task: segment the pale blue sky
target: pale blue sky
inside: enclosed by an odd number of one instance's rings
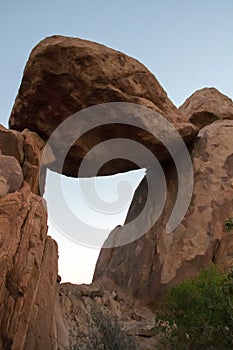
[[[167,92],[171,100],[178,106],[194,91],[205,86],[214,86],[233,99],[233,0],[147,0],[143,1],[131,0],[106,1],[100,0],[86,2],[78,0],[35,1],[23,0],[0,0],[0,123],[7,126],[10,112],[19,86],[26,61],[33,47],[46,36],[57,34],[72,36],[95,41],[126,53],[136,58],[146,65],[158,79]],[[60,268],[64,280],[81,281],[89,281],[91,277],[98,252],[72,245],[63,237],[56,233],[65,254],[60,251]]]
[[[0,78],[0,121],[6,126],[11,108],[20,83],[22,72],[31,49],[44,37],[55,34],[60,34],[79,37],[99,42],[135,57],[145,64],[157,77],[174,103],[178,106],[195,90],[205,86],[214,86],[233,98],[233,71],[232,67],[233,57],[233,0],[147,0],[143,1],[131,0],[108,1],[102,0],[95,1],[65,0],[36,1],[22,0],[0,0],[0,45],[1,51]]]

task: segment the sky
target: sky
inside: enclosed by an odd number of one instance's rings
[[[106,1],[52,0],[48,1],[8,0],[0,0],[0,123],[7,127],[10,113],[22,78],[23,70],[31,50],[39,41],[48,36],[57,34],[82,38],[97,42],[123,52],[138,59],[154,74],[166,91],[169,97],[177,107],[196,90],[205,87],[215,87],[233,99],[233,0],[147,0],[143,1],[131,0]],[[76,243],[72,243],[49,222],[49,233],[54,235],[59,245],[59,269],[64,281],[79,282],[90,282],[98,254],[98,250],[80,246]],[[127,208],[116,218],[112,219],[112,226],[116,225],[116,220],[122,223],[126,214]],[[134,187],[136,187],[142,176],[142,173],[135,175]],[[85,203],[79,203],[85,213]],[[104,222],[105,218],[95,219]],[[133,177],[128,175],[131,182]]]

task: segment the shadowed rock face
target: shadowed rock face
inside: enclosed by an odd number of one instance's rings
[[[56,242],[47,235],[47,213],[44,201],[39,195],[39,173],[41,154],[45,142],[37,135],[28,130],[21,132],[9,130],[1,126],[0,127],[0,232],[0,348],[16,350],[21,349],[53,349],[53,305],[55,300],[57,273],[57,265],[58,255]]]
[[[41,41],[32,52],[27,63],[18,95],[16,99],[10,119],[10,127],[21,131],[26,128],[36,132],[46,141],[59,124],[75,113],[88,107],[100,104],[114,102],[127,102],[147,107],[161,114],[175,125],[187,143],[191,142],[196,134],[196,129],[192,124],[183,122],[181,117],[176,108],[168,98],[166,93],[152,74],[138,61],[122,53],[98,44],[84,40],[59,36],[54,36]],[[103,126],[101,116],[98,115],[100,125],[92,130],[75,142],[67,155],[62,172],[67,175],[76,176],[80,162],[91,148],[103,141],[116,138],[127,138],[135,140],[149,149],[160,159],[168,158],[168,153],[152,135],[145,131],[126,124],[114,124],[114,118],[111,124]],[[138,168],[133,162],[121,159],[116,159],[108,163],[100,169],[99,175],[108,175]],[[140,113],[130,120],[126,112],[124,121],[133,124],[133,119],[140,119],[140,125],[143,130],[146,126],[151,130],[155,127],[154,122]],[[54,152],[58,159],[62,152],[63,142],[69,138],[71,132],[59,136],[59,142],[54,145]],[[111,150],[107,146],[97,152],[96,159],[111,155]],[[142,156],[143,166],[149,166],[152,164]],[[86,115],[83,123],[88,125],[90,116]],[[54,162],[52,169],[60,172]],[[88,172],[84,176],[94,176]]]
[[[19,189],[21,188],[23,181],[23,174],[20,165],[16,159],[17,158],[11,157],[13,156],[0,155],[0,177],[2,181],[4,178],[8,187],[8,191],[6,192],[14,192]]]
[[[36,194],[40,194],[39,183],[39,179],[41,174],[41,187],[42,193],[45,177],[45,169],[41,165],[41,159],[43,150],[45,143],[37,134],[25,128],[22,133],[17,131],[7,129],[0,125],[0,197],[2,197],[9,192],[13,192],[19,189],[24,181],[29,184],[32,192]],[[50,163],[54,162],[55,158],[51,148],[47,148],[47,157],[44,157],[44,166],[46,166]]]
[[[151,229],[138,240],[125,246],[112,249],[102,249],[95,269],[94,280],[98,280],[99,276],[106,276],[114,281],[118,285],[125,288],[128,292],[154,307],[157,305],[158,301],[170,284],[183,279],[192,277],[205,267],[212,262],[227,270],[233,265],[232,251],[233,247],[233,237],[232,232],[224,232],[224,222],[232,216],[233,198],[232,166],[233,150],[233,121],[227,120],[216,122],[202,129],[199,133],[192,154],[194,174],[194,187],[192,200],[189,208],[182,222],[172,234],[165,233],[165,227],[175,202],[177,189],[176,178],[176,172],[173,166],[167,164],[165,171],[167,177],[168,191],[167,202],[162,215],[155,225],[152,225]],[[147,181],[143,180],[136,192],[130,208],[126,222],[133,220],[143,206],[147,196]],[[127,227],[122,226],[115,229],[110,235],[127,234]],[[152,220],[154,211],[153,205],[150,210],[142,220]],[[148,177],[153,177],[153,168],[148,171]]]
[[[212,123],[217,120],[229,119],[232,120],[233,118],[233,104],[232,100],[228,97],[224,95],[214,88],[204,88],[195,92],[181,105],[179,109],[180,113],[184,116],[187,121],[189,121],[195,125],[200,129],[205,126]]]

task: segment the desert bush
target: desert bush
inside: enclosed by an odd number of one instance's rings
[[[92,306],[91,311],[91,316],[89,320],[88,329],[88,334],[83,337],[81,337],[77,340],[77,344],[71,350],[136,350],[137,348],[136,341],[135,337],[127,335],[123,330],[116,316],[109,315],[108,313],[99,307],[96,306]]]
[[[229,219],[224,222],[224,228],[225,232],[229,232],[233,231],[233,217],[230,217]]]
[[[162,300],[159,311],[156,318],[156,322],[161,334],[161,343],[171,349],[178,350],[228,350],[233,349],[233,273],[227,275],[220,273],[213,265],[191,280],[185,281],[171,288]]]

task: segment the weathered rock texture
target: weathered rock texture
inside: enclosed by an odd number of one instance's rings
[[[22,133],[14,130],[8,130],[0,124],[0,157],[1,159],[0,164],[0,190],[5,188],[5,195],[9,192],[14,192],[22,186],[22,180],[28,183],[32,192],[36,194],[43,194],[45,177],[45,168],[50,163],[54,163],[55,157],[50,147],[47,147],[46,157],[43,157],[43,167],[41,164],[41,158],[45,143],[37,134],[25,128]],[[1,185],[2,182],[5,185]],[[1,190],[0,193],[4,193]]]
[[[198,127],[199,129],[217,120],[229,119],[233,120],[233,104],[232,100],[228,97],[224,95],[214,88],[204,88],[197,91],[189,97],[179,109],[180,113],[184,116],[187,121],[189,121]]]
[[[23,349],[25,344],[30,323],[30,319],[36,317],[35,311],[41,313],[43,305],[42,303],[37,304],[41,294],[45,300],[49,294],[55,294],[54,284],[57,277],[57,250],[56,243],[47,236],[47,216],[44,204],[43,199],[31,192],[29,186],[25,185],[21,190],[0,199],[0,225],[1,229],[0,242],[0,282],[1,280],[0,289],[0,348],[16,350]],[[41,283],[45,277],[43,274],[49,274],[46,270],[49,266],[51,271],[49,283]],[[44,329],[44,335],[49,331],[49,324]],[[47,306],[53,307],[52,300],[49,299]],[[44,260],[47,260],[47,266],[43,268]],[[39,328],[36,337],[40,339]]]
[[[21,188],[23,181],[23,174],[20,165],[15,157],[10,156],[0,155],[0,177],[1,179],[5,179],[8,187],[8,191],[11,193],[16,191]]]
[[[154,349],[158,342],[155,331],[155,325],[154,314],[142,303],[124,293],[124,291],[118,288],[109,279],[103,279],[90,285],[75,285],[68,283],[59,285],[58,290],[57,299],[55,305],[55,335],[56,345],[55,349],[64,349],[75,348],[81,338],[85,342],[89,335],[90,327],[93,327],[90,322],[92,317],[92,308],[97,307],[108,312],[113,317],[118,317],[123,328],[129,334],[137,337],[138,349],[142,349],[147,350]]]
[[[57,295],[57,291],[56,287],[57,283],[57,265],[58,257],[57,244],[51,237],[47,236],[44,247],[43,257],[41,262],[39,279],[38,282],[38,288],[32,308],[24,348],[26,350],[30,350],[57,349],[54,328],[54,306]]]
[[[154,76],[138,61],[120,52],[108,48],[102,45],[80,39],[54,36],[41,41],[32,52],[25,69],[22,82],[10,119],[10,128],[22,131],[25,127],[37,133],[46,141],[58,125],[73,114],[87,107],[109,102],[124,102],[133,103],[151,108],[170,120],[177,128],[186,142],[190,142],[196,134],[196,128],[190,123],[185,123],[176,108],[168,98],[167,95]],[[99,117],[100,126],[90,131],[79,139],[71,148],[64,164],[62,172],[68,175],[77,176],[78,167],[82,159],[92,147],[105,140],[120,137],[136,140],[150,149],[160,158],[168,157],[168,154],[161,150],[161,145],[152,135],[131,125],[114,124],[103,126]],[[131,162],[121,160],[112,161],[100,170],[99,174],[106,175],[138,168]],[[54,146],[54,152],[58,159],[62,153],[64,144],[73,130],[59,136],[59,140]],[[139,119],[142,127],[149,126],[149,130],[153,130],[155,126],[152,120],[140,114],[134,117]],[[107,146],[97,153],[97,159],[105,155],[112,155]],[[88,115],[82,123],[88,123]],[[57,170],[55,162],[52,168]],[[85,176],[94,175],[87,172]],[[152,165],[145,162],[145,166]],[[127,115],[125,122],[129,121]],[[110,120],[114,123],[114,119]]]
[[[204,89],[195,93],[177,110],[153,75],[139,62],[121,53],[98,44],[78,39],[55,36],[44,40],[32,51],[24,73],[23,80],[10,119],[10,130],[0,126],[0,350],[63,350],[76,345],[78,337],[87,337],[92,305],[98,305],[119,318],[127,332],[138,337],[139,349],[155,349],[157,342],[155,334],[153,312],[160,298],[171,284],[194,275],[211,262],[226,270],[233,266],[233,234],[224,230],[224,222],[233,216],[233,119],[232,101],[214,89]],[[110,234],[110,239],[117,239],[119,235],[139,232],[143,235],[136,242],[114,249],[103,249],[100,254],[92,285],[57,284],[57,245],[47,234],[47,215],[45,203],[41,196],[44,190],[46,166],[72,176],[76,176],[80,162],[91,148],[101,142],[119,137],[134,139],[147,147],[161,160],[167,181],[168,192],[165,207],[159,220],[154,223],[156,205],[152,197],[147,214],[136,224],[134,220],[142,210],[147,197],[148,187],[144,178],[134,196],[126,221],[134,223],[128,232],[128,226],[118,227]],[[148,107],[150,111],[156,111],[173,123],[187,144],[191,144],[194,173],[194,189],[191,204],[182,222],[172,234],[165,234],[165,228],[176,199],[177,189],[177,176],[175,167],[168,153],[152,135],[131,125],[117,124],[97,127],[81,137],[72,147],[65,161],[63,169],[58,169],[58,160],[70,135],[58,135],[58,143],[53,144],[53,149],[46,146],[46,141],[57,126],[72,114],[85,108],[107,102],[129,102]],[[157,121],[147,112],[135,115],[128,106],[125,114],[128,123],[138,119],[142,128],[148,127],[151,132],[157,129]],[[100,169],[99,174],[104,175],[136,168],[134,163],[118,159]],[[91,160],[96,161],[102,155],[111,157],[112,149],[106,147],[95,153]],[[147,169],[147,176],[155,185],[159,186],[155,179],[154,166]],[[151,227],[148,232],[141,231],[145,222]],[[151,164],[145,156],[143,166],[148,168]],[[81,124],[89,125],[90,120],[88,116]],[[89,116],[100,117],[93,112]],[[201,129],[196,139],[197,128]],[[84,175],[92,176],[88,170]]]
[[[47,212],[44,200],[39,195],[39,174],[41,157],[44,145],[44,141],[36,134],[26,130],[21,133],[17,131],[9,130],[0,126],[0,231],[0,349],[9,350],[53,349],[54,336],[53,317],[53,307],[55,300],[57,277],[57,262],[58,258],[57,245],[47,234]],[[51,152],[48,161],[53,161]]]
[[[15,157],[21,166],[24,160],[24,138],[21,133],[13,130],[10,131],[1,125],[0,126],[0,146],[1,154],[10,156]]]
[[[43,165],[41,164],[41,160],[45,143],[36,133],[31,131],[25,128],[21,134],[24,138],[24,161],[22,166],[24,175],[24,180],[30,185],[31,191],[42,196],[44,192],[46,172],[46,166],[53,163],[55,161],[55,157],[51,148],[47,146],[47,156],[43,158]]]
[[[156,224],[144,236],[133,243],[114,249],[103,249],[100,254],[95,271],[94,280],[98,280],[98,276],[106,276],[136,297],[155,307],[159,299],[170,284],[195,275],[202,269],[212,262],[227,270],[233,266],[233,237],[232,232],[224,232],[224,222],[232,215],[233,199],[233,121],[224,120],[215,122],[201,130],[195,143],[192,156],[194,172],[194,188],[191,204],[182,222],[172,234],[165,234],[165,228],[176,198],[176,173],[174,167],[167,165],[165,170],[168,184],[168,199],[163,214]],[[144,179],[135,194],[126,222],[133,220],[145,203],[147,192],[147,186]],[[115,230],[111,235],[127,234],[127,228],[122,227]],[[150,206],[150,210],[142,220],[152,220],[154,207]],[[153,169],[148,171],[148,176],[153,176]]]

